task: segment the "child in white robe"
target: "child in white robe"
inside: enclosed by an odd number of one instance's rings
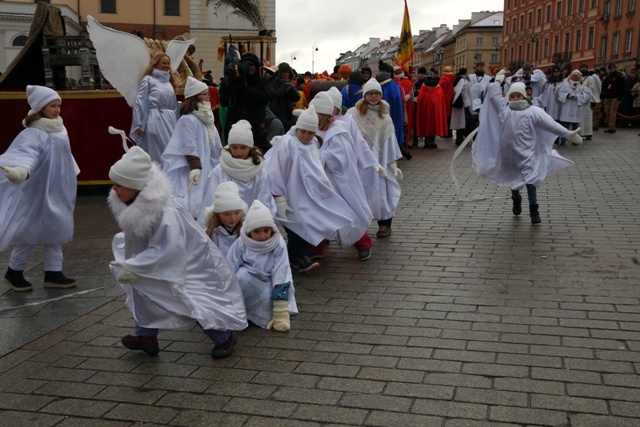
[[[231,247],[228,254],[228,260],[234,270],[242,289],[248,320],[262,328],[285,332],[290,331],[290,315],[298,313],[286,245],[277,228],[271,213],[260,201],[255,200],[247,213],[240,237]]]
[[[110,169],[109,178],[115,183],[108,198],[110,208],[123,232],[115,235],[112,245],[115,261],[111,263],[112,274],[127,295],[126,303],[135,320],[135,335],[125,335],[121,341],[125,347],[155,356],[159,351],[158,334],[161,328],[175,329],[189,327],[196,323],[214,343],[211,355],[213,359],[225,358],[233,353],[236,340],[231,330],[242,330],[248,326],[242,293],[237,280],[227,261],[191,215],[175,198],[168,178],[141,148],[134,146]]]
[[[589,89],[582,84],[583,79],[582,74],[579,70],[573,70],[567,79],[560,86],[557,95],[558,100],[562,105],[562,107],[559,119],[561,124],[568,130],[573,130],[579,127],[584,118],[584,109],[590,102],[591,97]],[[560,144],[564,146],[564,141],[562,138]],[[573,141],[572,145],[579,145]]]
[[[71,152],[68,134],[60,116],[61,98],[57,92],[47,87],[29,85],[26,89],[30,110],[23,122],[25,128],[14,140],[5,153],[0,156],[0,165],[5,174],[0,174],[0,251],[15,244],[3,282],[15,291],[32,291],[32,284],[24,278],[24,271],[34,246],[40,244],[44,245],[44,288],[70,288],[76,286],[76,280],[66,277],[62,271],[63,258],[62,245],[72,240],[74,231],[73,214],[76,198],[78,167]]]
[[[204,215],[204,221],[206,232],[220,250],[222,254],[226,257],[231,246],[239,238],[244,216],[247,210],[247,205],[240,197],[238,186],[232,181],[222,182],[216,189],[215,194],[215,203],[206,209]]]

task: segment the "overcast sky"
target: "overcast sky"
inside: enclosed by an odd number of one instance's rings
[[[354,50],[372,38],[388,39],[392,36],[399,36],[404,12],[404,0],[324,0],[316,1],[286,0],[276,0],[276,36],[278,40],[275,65],[281,62],[288,62],[300,73],[311,71],[313,58],[315,73],[327,70],[330,74],[340,53]],[[407,0],[412,32],[415,36],[421,30],[430,30],[443,24],[451,28],[461,19],[469,19],[472,12],[487,10],[492,11],[503,11],[503,0],[453,0],[445,1]],[[318,50],[312,55],[314,42],[318,43]]]

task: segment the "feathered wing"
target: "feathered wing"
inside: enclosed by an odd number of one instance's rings
[[[176,72],[183,59],[187,52],[189,46],[195,43],[196,38],[188,40],[174,40],[170,41],[166,48],[166,54],[169,56],[171,64],[171,71]]]
[[[150,60],[149,50],[143,40],[131,34],[105,27],[88,14],[87,19],[90,38],[95,48],[100,68],[104,76],[111,84],[125,99],[130,106],[134,105],[137,92],[141,77]]]

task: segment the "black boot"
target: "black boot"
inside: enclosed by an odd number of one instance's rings
[[[538,209],[538,204],[534,204],[536,205],[530,205],[529,207],[531,220],[532,224],[537,224],[541,223],[541,220]]]
[[[76,280],[65,276],[62,271],[45,271],[44,282],[44,288],[72,288],[76,286]]]
[[[9,267],[4,277],[4,283],[8,285],[12,289],[19,292],[32,290],[32,284],[25,279],[22,271],[13,270]]]
[[[512,196],[513,204],[512,213],[517,216],[521,214],[522,210],[521,204],[522,200],[522,195],[517,195],[519,196]]]

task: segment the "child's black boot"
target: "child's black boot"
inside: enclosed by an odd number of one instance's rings
[[[32,290],[32,284],[25,279],[22,271],[13,270],[9,267],[4,277],[3,281],[12,289],[19,292]]]
[[[529,209],[530,211],[531,223],[533,224],[537,224],[541,223],[541,220],[538,209],[538,204],[534,204],[536,205],[530,205]]]
[[[521,207],[522,200],[522,196],[520,195],[516,195],[518,196],[512,196],[513,204],[512,213],[517,216],[521,214],[522,210],[522,205]]]
[[[62,271],[45,271],[44,282],[44,288],[72,288],[76,286],[76,280],[65,276]]]

